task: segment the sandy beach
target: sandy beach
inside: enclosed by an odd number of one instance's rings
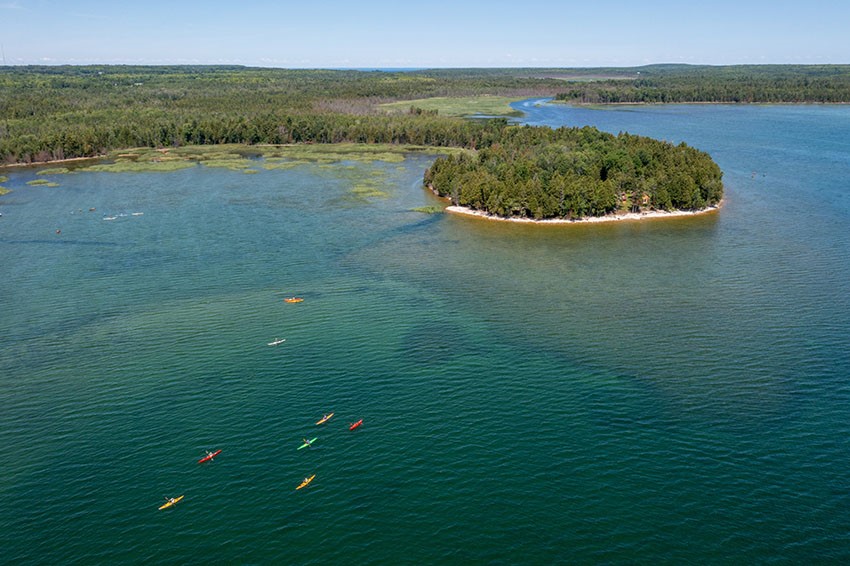
[[[538,220],[530,218],[508,217],[500,217],[485,212],[458,206],[448,206],[445,210],[450,213],[476,217],[488,220],[542,224],[570,224],[616,222],[650,220],[691,216],[717,212],[723,204],[723,200],[717,205],[697,210],[653,211],[646,211],[634,213],[614,214],[598,217],[585,217],[577,219],[548,219]]]

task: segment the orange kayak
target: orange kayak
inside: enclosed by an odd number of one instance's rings
[[[295,489],[297,490],[301,489],[305,487],[312,482],[312,481],[315,477],[315,474],[307,478],[303,479],[305,480]]]
[[[319,425],[324,423],[334,416],[335,413],[331,413],[326,415],[315,424]]]
[[[360,426],[362,425],[363,419],[362,419],[350,424],[349,430],[354,430]]]
[[[283,300],[288,303],[298,303],[303,301],[304,299],[300,297],[287,297],[289,298],[284,298]]]

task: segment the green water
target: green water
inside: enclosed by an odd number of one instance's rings
[[[414,208],[437,203],[420,185],[430,158],[412,155],[402,164],[307,165],[251,175],[201,167],[164,174],[81,173],[51,177],[60,187],[30,187],[35,171],[14,171],[0,200],[0,369],[0,562],[57,564],[128,563],[519,563],[846,562],[850,557],[850,448],[850,354],[850,183],[850,109],[842,107],[671,107],[593,111],[527,106],[529,122],[551,125],[586,123],[689,143],[711,152],[725,172],[728,202],[719,215],[632,224],[534,227],[415,212]],[[354,190],[365,178],[387,195],[365,197]],[[186,495],[175,508],[158,512],[164,496]],[[195,463],[208,450],[223,449],[212,464]],[[310,449],[297,450],[303,437],[319,437]],[[315,474],[310,487],[294,491],[303,478]],[[314,423],[331,410],[337,414],[322,426]],[[351,433],[347,424],[363,418],[363,426]]]

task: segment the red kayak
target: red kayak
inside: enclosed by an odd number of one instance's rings
[[[349,430],[354,430],[360,426],[362,425],[363,419],[361,419],[356,422],[351,424]]]
[[[204,457],[199,460],[198,461],[199,464],[204,463],[208,461],[210,461],[215,457],[220,454],[222,450],[221,449],[217,450],[217,451],[209,453]]]

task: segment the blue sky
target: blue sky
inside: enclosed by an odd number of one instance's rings
[[[312,0],[305,2],[254,0],[229,1],[145,0],[135,2],[82,0],[0,0],[0,46],[5,64],[233,64],[289,68],[398,67],[630,66],[656,63],[731,64],[792,63],[850,63],[850,0],[773,1],[645,1],[501,1],[425,0],[418,2]]]

